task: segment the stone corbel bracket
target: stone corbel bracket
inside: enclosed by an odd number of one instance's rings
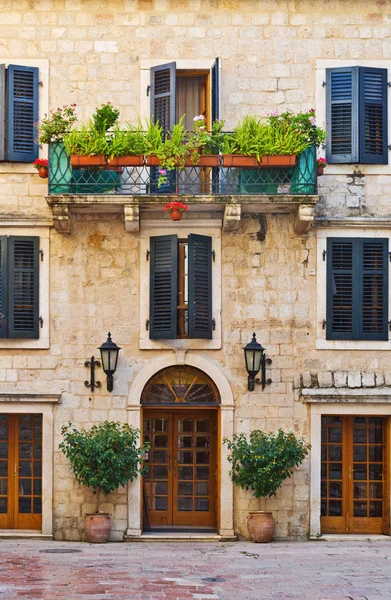
[[[130,233],[138,232],[140,229],[140,222],[139,205],[124,205],[124,210],[125,230]]]
[[[52,208],[53,212],[53,223],[54,227],[59,233],[66,234],[71,234],[71,225],[69,205],[58,204],[54,204]]]
[[[295,233],[299,234],[303,234],[307,232],[310,228],[314,220],[314,205],[300,204],[297,208],[295,216],[294,225],[294,229]]]
[[[226,204],[224,209],[223,230],[225,232],[230,232],[238,230],[241,217],[241,204]]]

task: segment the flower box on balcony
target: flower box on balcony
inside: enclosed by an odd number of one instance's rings
[[[255,156],[249,156],[236,154],[223,154],[222,161],[223,167],[239,167],[252,168],[260,166],[257,159]]]
[[[125,167],[129,166],[131,167],[144,166],[144,155],[134,155],[120,156],[109,159],[108,163],[110,167]]]
[[[78,168],[87,167],[101,167],[106,166],[106,157],[103,155],[70,155],[70,159],[72,167]]]
[[[151,154],[145,156],[145,166],[151,167],[154,166],[159,166],[160,164],[160,160],[157,155],[153,154]]]
[[[191,158],[187,158],[185,164],[186,167],[220,167],[220,155],[207,154],[205,155],[200,155],[198,161],[194,164]]]
[[[291,167],[295,166],[296,162],[296,157],[295,153],[290,155],[265,155],[261,157],[260,166],[263,167],[269,166],[270,167]]]

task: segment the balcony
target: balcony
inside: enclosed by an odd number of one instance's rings
[[[315,147],[309,148],[287,166],[225,167],[222,155],[217,158],[217,166],[211,167],[194,166],[190,163],[183,170],[177,169],[167,172],[163,182],[158,166],[150,166],[148,159],[144,157],[140,166],[109,166],[105,163],[98,167],[72,167],[70,159],[63,146],[57,145],[49,148],[49,194],[47,201],[53,210],[55,227],[61,232],[69,232],[69,212],[124,212],[126,230],[137,231],[139,224],[140,212],[161,210],[164,204],[178,197],[189,205],[189,212],[220,212],[224,215],[223,226],[225,230],[235,230],[239,224],[241,213],[296,213],[295,228],[297,233],[304,233],[312,223],[314,207],[318,199],[317,192],[316,154]]]

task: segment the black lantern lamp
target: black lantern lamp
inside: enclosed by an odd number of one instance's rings
[[[265,385],[271,383],[271,379],[266,380],[266,363],[271,364],[273,360],[269,359],[266,359],[265,350],[257,341],[255,331],[254,333],[251,342],[244,347],[244,351],[246,367],[248,374],[248,391],[254,391],[255,382],[262,384],[262,391],[265,387]],[[261,368],[262,379],[260,380],[255,378]]]
[[[117,366],[119,352],[121,348],[114,343],[111,338],[111,334],[109,331],[107,341],[101,345],[99,349],[101,356],[102,367],[107,376],[107,390],[112,393],[113,390],[113,376],[116,370]]]

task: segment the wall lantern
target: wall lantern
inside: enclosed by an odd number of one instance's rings
[[[248,391],[254,391],[255,382],[262,385],[262,390],[264,390],[266,384],[270,384],[272,379],[266,379],[266,363],[271,365],[272,361],[270,358],[266,359],[265,350],[257,341],[255,331],[254,333],[251,342],[244,347],[245,362],[248,375]],[[255,378],[261,368],[261,379],[255,379]]]
[[[107,376],[107,390],[112,393],[113,390],[113,376],[116,370],[117,366],[119,352],[121,348],[114,343],[111,338],[111,334],[109,331],[107,341],[101,345],[99,349],[101,356],[102,367],[104,371]]]

